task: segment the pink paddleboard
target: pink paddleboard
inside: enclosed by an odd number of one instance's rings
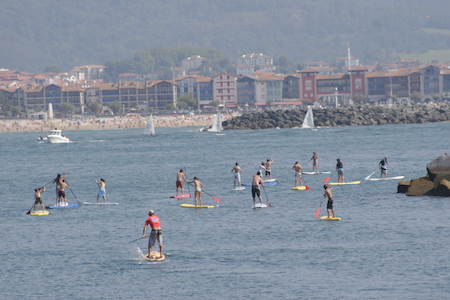
[[[181,194],[183,195],[172,196],[169,198],[184,198],[191,197],[191,194]]]

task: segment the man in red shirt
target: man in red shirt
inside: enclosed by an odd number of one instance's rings
[[[160,218],[155,215],[153,210],[149,210],[149,216],[145,223],[143,230],[143,238],[147,237],[146,234],[146,230],[148,225],[150,225],[152,229],[150,235],[148,245],[148,256],[150,259],[151,253],[151,249],[155,244],[157,240],[159,245],[160,251],[160,258],[163,258],[163,240],[160,222]]]

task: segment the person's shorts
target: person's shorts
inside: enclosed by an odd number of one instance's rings
[[[327,204],[327,209],[333,209],[333,199],[331,198],[329,198]]]
[[[99,189],[98,194],[98,196],[106,196],[106,190],[104,189]]]
[[[183,188],[183,184],[182,181],[177,181],[176,183],[176,187],[179,188]]]
[[[237,182],[241,181],[240,177],[240,173],[235,173],[234,176],[234,181]]]
[[[43,202],[41,198],[36,198],[34,205],[35,204],[43,204]]]
[[[252,186],[252,197],[256,197],[254,196],[260,197],[260,191],[259,187]]]
[[[152,230],[150,234],[149,241],[148,245],[153,247],[155,244],[157,240],[159,244],[161,246],[163,246],[162,230]]]
[[[344,170],[341,168],[339,168],[338,171],[338,175],[344,175]]]
[[[65,191],[59,191],[58,195],[60,196],[58,197],[65,197]]]

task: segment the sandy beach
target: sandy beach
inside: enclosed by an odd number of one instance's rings
[[[64,131],[69,130],[95,130],[125,128],[144,128],[147,123],[147,119],[139,116],[118,116],[114,117],[102,117],[80,118],[66,118],[47,120],[15,119],[0,119],[0,132],[46,132],[56,128]],[[167,127],[203,127],[212,125],[214,119],[216,114],[209,114],[207,115],[197,115],[193,116],[185,115],[168,115],[154,116],[154,124],[156,128]],[[222,114],[222,120],[228,120],[232,115]]]

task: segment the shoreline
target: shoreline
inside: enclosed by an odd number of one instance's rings
[[[65,131],[76,130],[100,130],[117,129],[140,128],[145,128],[148,118],[132,116],[117,116],[115,117],[107,117],[85,118],[74,119],[66,118],[47,120],[15,119],[0,119],[0,133],[15,132],[41,132],[46,133],[55,128]],[[214,114],[191,116],[187,115],[167,116],[154,116],[154,124],[155,128],[172,127],[204,127],[212,125],[216,115]],[[223,114],[223,121],[231,119],[231,115]]]

